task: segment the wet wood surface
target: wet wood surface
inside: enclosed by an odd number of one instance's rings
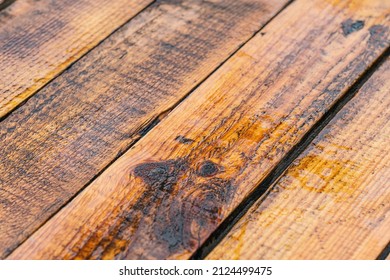
[[[0,173],[0,194],[2,201],[0,216],[0,256],[5,256],[26,238],[133,143],[147,132],[148,126],[163,118],[164,114],[184,97],[258,30],[288,2],[280,0],[269,3],[263,0],[223,1],[204,2],[195,1],[160,1],[152,5],[59,76],[0,123],[1,158]]]
[[[390,240],[390,217],[389,213],[390,201],[390,156],[389,152],[390,138],[390,59],[366,82],[357,94],[335,117],[322,131],[304,152],[294,162],[264,197],[260,199],[236,225],[207,258],[212,259],[375,259]]]
[[[138,0],[134,1],[124,0],[111,1],[107,0],[86,0],[48,1],[24,0],[22,1],[3,1],[0,5],[0,51],[0,118],[4,116],[65,69],[72,63],[98,44],[102,40],[148,5],[153,0]]]
[[[164,119],[69,203],[11,254],[10,258],[116,259],[121,258],[164,259],[171,258],[180,259],[190,257],[243,199],[247,197],[308,131],[379,57],[389,45],[389,34],[388,19],[389,3],[382,1],[309,1],[301,0],[291,4],[243,47]]]

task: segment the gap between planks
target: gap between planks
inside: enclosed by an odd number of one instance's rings
[[[2,215],[2,226],[7,228],[2,233],[0,244],[4,255],[9,254],[17,244],[26,238],[76,194],[108,165],[130,147],[132,143],[146,133],[145,128],[155,117],[173,106],[220,65],[235,51],[284,7],[287,1],[275,1],[271,4],[261,0],[248,1],[227,1],[213,2],[187,1],[183,4],[169,1],[152,5],[44,88],[2,122],[0,135],[6,144],[1,152],[8,161],[2,167],[3,184],[9,189],[9,194],[18,195],[8,207],[9,214]],[[129,86],[129,79],[135,81]],[[114,93],[109,90],[112,84]],[[179,58],[180,64],[174,65]],[[146,70],[150,75],[144,76]]]
[[[304,150],[268,190],[266,194],[259,199],[207,257],[213,259],[225,258],[244,259],[295,259],[299,258],[310,259],[374,259],[388,242],[390,236],[383,233],[386,226],[386,211],[384,207],[390,199],[390,192],[386,192],[385,182],[390,180],[386,176],[386,163],[380,155],[386,153],[386,139],[388,144],[390,128],[387,124],[389,115],[386,105],[390,100],[386,95],[390,85],[386,80],[390,70],[390,61],[387,56],[359,88],[348,103],[339,111],[309,145],[305,145]],[[276,225],[284,230],[277,239],[272,238]],[[336,212],[342,212],[345,223],[336,219]],[[297,197],[303,199],[296,205]],[[327,170],[330,174],[325,175],[321,173]],[[297,234],[303,227],[305,232]],[[282,209],[287,212],[282,214]],[[390,221],[387,217],[387,225]]]
[[[13,4],[16,0],[2,0],[4,1],[0,1],[0,12],[8,7]]]
[[[363,73],[359,79],[353,84],[346,94],[335,103],[330,109],[306,134],[301,140],[281,161],[269,174],[253,192],[245,199],[239,205],[210,236],[204,243],[191,257],[191,259],[204,259],[226,236],[229,232],[237,223],[249,210],[254,204],[264,200],[267,196],[269,194],[270,188],[290,166],[312,142],[317,136],[329,123],[336,115],[356,94],[359,90],[387,59],[390,53],[390,48],[388,48],[367,71]]]
[[[187,99],[87,188],[15,251],[9,258],[186,258],[191,255],[229,213],[257,184],[322,116],[384,51],[388,45],[388,30],[384,25],[384,8],[379,1],[364,2],[361,10],[355,10],[353,2],[340,3],[334,6],[320,1],[299,1],[291,5],[277,18],[279,26],[273,20],[263,31],[274,36],[256,36],[204,83]],[[360,19],[365,19],[366,27],[348,35],[339,30],[341,25],[350,21],[351,14]],[[281,118],[277,120],[268,120],[269,127],[258,127],[257,119],[245,118],[258,110],[267,110],[270,115]],[[257,142],[269,131],[276,146],[268,147],[269,142],[259,142],[264,146],[260,151]],[[286,40],[286,26],[297,30],[293,43]],[[244,146],[250,154],[245,157],[235,157],[236,152],[242,155],[242,143],[237,141],[248,138]],[[270,89],[279,94],[267,96],[270,100],[256,91]],[[66,246],[60,246],[52,241],[71,237]],[[190,139],[192,144],[177,143],[178,135]],[[275,49],[274,44],[281,44],[285,53],[282,57]],[[219,108],[213,105],[218,98],[226,98]],[[301,95],[301,100],[291,100],[290,92]],[[221,149],[213,150],[215,141],[221,141]],[[242,159],[235,165],[225,166],[233,159]],[[257,73],[260,77],[244,77],[248,72]],[[315,72],[318,77],[305,75],[305,71]],[[272,83],[273,75],[284,83]],[[280,120],[292,124],[285,126],[279,124]],[[264,68],[273,74],[268,79]],[[289,84],[290,88],[279,88],[284,84]],[[234,134],[239,132],[241,138],[237,140]],[[281,112],[272,111],[275,105]],[[182,228],[183,231],[175,232],[174,228]],[[302,20],[308,21],[310,25],[302,24]],[[155,178],[155,172],[164,172]],[[156,224],[150,219],[156,215]],[[245,163],[249,157],[251,165]],[[222,122],[215,121],[216,115]],[[367,17],[373,13],[377,17]],[[260,118],[261,112],[254,115]],[[263,169],[263,173],[254,172]],[[303,107],[296,107],[296,102]],[[287,64],[288,68],[280,67]]]

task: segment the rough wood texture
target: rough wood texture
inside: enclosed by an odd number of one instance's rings
[[[247,196],[302,136],[388,46],[389,34],[386,24],[389,4],[382,1],[344,1],[337,3],[326,1],[301,0],[293,3],[287,8],[205,82],[159,124],[16,250],[10,257],[15,259],[64,258],[101,258],[105,259],[122,258],[188,258],[242,199]],[[364,26],[346,35],[343,26],[357,20],[364,21]]]
[[[286,172],[275,184],[265,198],[259,200],[236,225],[207,258],[212,259],[376,259],[390,240],[390,97],[390,59],[369,80],[352,100],[347,104],[293,163]]]
[[[270,3],[264,0],[222,1],[200,1],[163,1],[151,6],[42,90],[0,124],[1,157],[0,172],[0,196],[2,200],[0,215],[0,256],[4,256],[14,248],[102,170],[106,166],[146,132],[142,129],[173,106],[198,83],[205,78],[234,51],[280,9],[287,1],[274,1]]]
[[[75,61],[149,4],[153,0],[138,0],[134,1],[128,0],[83,0],[49,1],[24,0],[22,1],[4,1],[0,6],[8,7],[0,13],[0,118],[9,112]]]

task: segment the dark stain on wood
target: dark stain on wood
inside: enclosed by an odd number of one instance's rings
[[[181,135],[180,135],[176,137],[175,140],[183,144],[190,144],[194,142],[194,140],[192,139],[187,138]]]
[[[4,40],[4,43],[2,43],[1,48],[2,52],[6,53],[9,55],[15,56],[20,59],[24,59],[32,54],[28,52],[37,51],[47,42],[48,38],[52,38],[58,34],[58,30],[62,29],[66,26],[66,22],[65,22],[60,19],[55,19],[50,22],[50,24],[34,30],[22,30],[17,33],[12,34],[8,40]],[[20,44],[21,41],[24,44]]]
[[[378,48],[365,48],[363,40],[354,40],[353,48],[363,47],[346,60],[342,59],[349,50],[345,48],[343,54],[329,46],[329,55],[338,70],[334,72],[330,63],[322,66],[328,67],[312,76],[310,65],[321,66],[320,49],[328,46],[324,39],[335,34],[343,40],[343,35],[338,32],[341,20],[335,13],[329,15],[330,24],[337,17],[337,25],[331,25],[327,22],[316,22],[317,13],[311,14],[306,23],[315,22],[313,29],[306,30],[308,25],[303,25],[298,10],[290,10],[297,33],[304,32],[297,41],[283,41],[285,33],[271,24],[269,33],[274,35],[278,41],[270,41],[266,52],[275,63],[261,68],[262,57],[253,53],[236,53],[237,57],[252,54],[252,67],[243,62],[241,71],[232,71],[231,77],[252,73],[258,80],[251,84],[250,91],[244,92],[239,87],[226,94],[226,100],[210,111],[176,111],[180,128],[173,131],[165,130],[159,135],[151,133],[143,139],[145,146],[137,146],[120,160],[126,171],[111,169],[101,175],[101,181],[96,181],[85,191],[91,193],[108,183],[113,189],[123,193],[112,211],[102,211],[95,215],[101,222],[84,231],[80,229],[82,237],[73,244],[62,246],[66,258],[173,258],[193,252],[218,225],[243,197],[257,186],[242,184],[246,179],[257,183],[261,178],[258,170],[265,172],[275,166],[330,106],[334,101],[342,95],[356,78],[360,76],[382,51]],[[157,96],[158,100],[170,97],[172,87],[184,76],[190,75],[182,68],[196,67],[197,63],[181,66],[184,51],[177,53],[183,46],[179,44],[189,40],[190,34],[177,36],[179,43],[174,48],[167,44],[158,44],[158,49],[153,49],[152,62],[148,60],[136,65],[139,72],[123,74],[127,86],[130,81],[141,84],[146,90],[133,90],[132,94],[151,92],[150,99],[157,93],[163,93]],[[218,122],[213,121],[210,129],[200,131],[185,125],[190,116],[206,120],[226,110],[237,98],[241,103]],[[188,156],[177,159],[168,159],[177,152],[183,153],[186,149],[176,143],[170,143],[174,135],[185,134],[194,131],[194,135],[204,136],[197,147],[188,146]],[[234,152],[241,154],[247,155],[234,165],[226,163],[226,172],[218,176],[223,167],[210,160],[199,161],[212,158],[234,159]],[[168,160],[150,161],[144,155],[144,147],[149,147],[153,154]],[[203,58],[209,55],[204,51],[198,52],[196,48],[183,58]],[[145,107],[155,109],[156,103],[142,102],[137,110],[145,112]],[[119,122],[107,123],[109,134],[118,131]],[[272,51],[276,47],[285,48],[285,56],[281,59]],[[111,185],[110,176],[120,176],[124,179],[116,186]],[[120,124],[133,122],[137,115],[128,118],[120,114]],[[267,102],[262,100],[273,84],[273,95]],[[115,194],[108,191],[97,200],[105,200]],[[301,82],[308,82],[311,86],[300,91]],[[280,81],[289,85],[282,89],[276,87]],[[128,112],[122,107],[131,102],[123,102],[118,105],[122,111]],[[50,221],[42,228],[59,225]],[[90,199],[84,194],[79,195],[80,201]],[[141,79],[146,71],[153,78]],[[155,150],[160,148],[167,141],[168,147],[161,151]],[[192,39],[190,43],[196,44],[201,38]],[[215,47],[214,43],[208,42],[206,48]],[[140,164],[134,167],[133,155]],[[260,113],[269,115],[261,121]],[[290,70],[297,72],[296,76],[291,76]],[[225,37],[225,33],[219,32],[218,37]],[[253,44],[262,45],[254,38]],[[204,15],[208,22],[211,15]],[[272,145],[264,143],[272,139]],[[107,135],[99,131],[98,136]],[[214,92],[213,98],[221,93]],[[257,116],[248,120],[244,117]],[[220,83],[227,82],[222,77]],[[81,205],[72,204],[77,209]],[[118,141],[116,146],[125,143]],[[362,38],[369,35],[361,33]],[[268,75],[257,76],[264,72]],[[174,64],[179,59],[180,65]],[[292,99],[291,94],[297,92]],[[172,55],[167,57],[167,51]],[[194,102],[188,99],[184,102]],[[111,121],[117,118],[107,118]],[[157,86],[153,82],[155,77]]]
[[[317,135],[313,134],[309,143],[300,147],[299,155],[281,176],[275,176],[276,183],[272,184],[269,192],[265,196],[254,198],[258,200],[254,205],[229,232],[222,242],[208,255],[208,259],[292,259],[296,258],[305,259],[372,259],[389,240],[383,232],[386,221],[385,201],[389,200],[386,178],[390,178],[390,173],[386,172],[388,163],[385,143],[388,139],[390,110],[389,82],[390,62],[387,51],[370,71],[371,73],[349,89],[352,97],[335,114]],[[271,240],[264,238],[282,230],[289,240]],[[339,244],[362,237],[362,241],[348,246],[348,250]],[[375,244],[368,242],[374,231],[380,238],[375,239]],[[289,226],[282,227],[287,212]],[[341,216],[328,214],[337,212],[345,214]],[[296,231],[297,227],[304,228],[304,231]],[[304,204],[294,204],[304,200]]]
[[[178,232],[180,235],[176,237],[176,242],[182,246],[181,251],[186,250],[191,250],[200,246],[206,236],[218,226],[224,216],[223,210],[225,205],[230,204],[236,189],[232,179],[212,178],[205,182],[196,185],[188,192],[184,195],[181,195],[181,199],[177,201],[174,210],[170,219],[171,223],[165,225],[165,230],[171,230],[180,226],[184,227],[182,233]],[[172,254],[176,253],[176,248],[171,249]],[[181,218],[176,220],[175,216]]]
[[[344,36],[347,36],[354,32],[355,32],[362,29],[364,26],[365,22],[361,20],[358,20],[354,21],[351,19],[347,19],[347,20],[341,23],[341,25]]]
[[[136,166],[130,174],[143,181],[145,185],[145,190],[129,209],[123,212],[103,238],[94,232],[77,254],[68,258],[83,259],[130,259],[142,259],[146,257],[143,253],[146,247],[152,244],[153,248],[148,249],[148,258],[163,259],[167,252],[173,255],[199,246],[208,233],[216,228],[223,218],[223,205],[230,204],[236,189],[232,179],[220,178],[215,177],[206,179],[198,176],[196,168],[191,168],[189,161],[185,158],[162,161],[144,163]],[[132,238],[127,238],[131,232]],[[145,240],[154,241],[144,243]]]
[[[187,163],[183,158],[178,160],[171,160],[160,162],[154,162],[142,164],[137,166],[134,170],[134,175],[141,178],[149,186],[163,190],[170,190],[175,183],[176,183],[178,179],[178,175],[188,169]]]
[[[0,129],[0,139],[2,146],[0,153],[3,162],[0,166],[0,193],[5,197],[12,197],[13,204],[6,207],[0,221],[4,229],[0,234],[0,258],[8,248],[14,248],[106,166],[133,143],[157,124],[160,119],[150,122],[153,117],[171,108],[200,81],[206,77],[225,59],[256,31],[282,6],[283,1],[270,5],[260,1],[223,1],[216,3],[196,1],[187,1],[178,7],[174,2],[161,1],[146,10],[54,80],[1,122]],[[137,173],[144,176],[144,180],[151,182],[153,178],[139,168]],[[161,163],[159,172],[171,172],[172,163],[165,163],[168,167],[162,167]],[[198,24],[189,23],[187,18],[193,18]],[[50,204],[50,211],[42,211]],[[13,234],[7,234],[11,229]]]
[[[386,37],[388,33],[388,28],[387,26],[379,25],[375,25],[369,28],[370,37],[368,41],[368,43],[375,46],[382,47],[389,43],[387,39],[386,41]]]
[[[216,175],[223,168],[221,168],[215,163],[209,160],[206,160],[200,165],[198,169],[197,174],[202,177],[210,177]]]

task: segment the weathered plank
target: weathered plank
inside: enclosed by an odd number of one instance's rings
[[[5,9],[0,14],[0,118],[4,116],[27,98],[33,94],[72,63],[78,59],[150,3],[153,0],[119,0],[115,1],[103,0],[91,0],[45,1],[27,0],[23,1],[5,1],[1,4]]]
[[[390,97],[390,59],[367,81],[355,97],[347,104],[293,163],[271,189],[265,198],[259,200],[211,253],[208,258],[215,259],[376,259],[390,240]]]
[[[283,0],[270,2],[263,0],[195,1],[162,1],[151,6],[65,72],[13,113],[0,124],[1,157],[0,172],[0,195],[1,199],[0,226],[0,256],[5,256],[85,185],[144,133],[144,127],[173,106],[247,40],[287,2]]]
[[[10,257],[15,259],[24,258],[104,258],[188,258],[243,198],[247,196],[304,134],[373,62],[389,44],[388,19],[389,4],[382,1],[344,1],[338,2],[304,0],[295,2],[289,6],[247,44],[133,147],[114,163],[89,186],[19,247]],[[362,28],[355,28],[351,34],[345,34],[343,26],[356,20],[364,21]]]

